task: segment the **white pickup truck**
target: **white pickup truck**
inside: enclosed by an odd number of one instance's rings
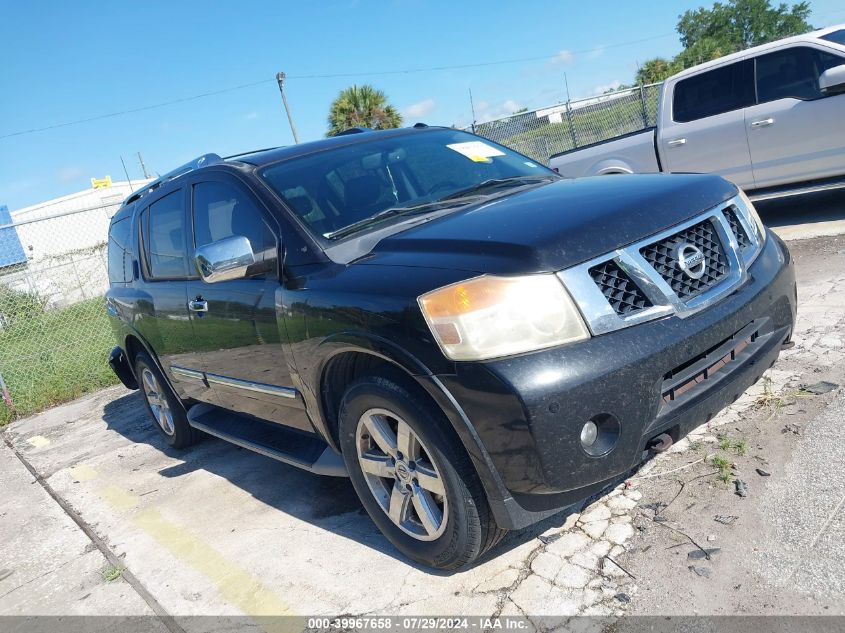
[[[611,174],[670,172],[715,172],[732,181],[756,199],[762,199],[845,186],[845,24],[759,46],[690,68],[666,80],[662,89],[656,127],[551,156],[549,165],[565,177]]]

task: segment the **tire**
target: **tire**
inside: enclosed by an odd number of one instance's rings
[[[367,512],[386,538],[401,552],[415,561],[439,569],[454,570],[471,563],[498,542],[505,533],[496,525],[474,467],[443,413],[412,385],[406,385],[404,379],[384,376],[368,376],[356,381],[348,388],[341,402],[339,417],[339,436],[343,457],[353,485]],[[389,446],[392,437],[394,452],[382,450],[382,446]],[[410,448],[411,456],[400,453],[402,446]],[[393,515],[401,518],[398,522],[389,515],[397,507],[401,508]],[[399,429],[403,423],[410,429],[410,434]]]
[[[145,352],[141,352],[136,355],[134,362],[135,375],[147,409],[156,428],[167,443],[174,448],[185,448],[195,443],[199,438],[199,433],[188,424],[185,407],[164,379],[152,359]]]

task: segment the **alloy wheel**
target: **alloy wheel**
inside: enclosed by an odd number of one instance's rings
[[[384,409],[369,409],[359,419],[356,432],[357,457],[368,486],[379,505],[395,525],[408,534],[421,541],[433,541],[444,533],[448,518],[448,503],[441,473],[423,442],[401,417]]]
[[[168,436],[172,436],[175,432],[175,428],[172,411],[166,396],[162,391],[159,382],[154,374],[150,369],[145,367],[142,372],[142,378],[144,395],[156,421],[162,429]]]

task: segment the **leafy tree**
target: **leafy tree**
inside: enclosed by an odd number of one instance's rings
[[[636,75],[636,83],[643,85],[661,82],[681,70],[680,65],[674,60],[670,60],[659,57],[646,60],[638,69]]]
[[[354,85],[341,91],[331,105],[328,120],[329,129],[326,136],[332,136],[352,127],[365,127],[373,129],[386,129],[399,127],[402,123],[402,117],[393,106],[387,103],[386,95],[382,92],[369,85]]]
[[[808,1],[802,1],[789,7],[785,2],[773,7],[771,0],[729,0],[725,3],[717,2],[710,9],[702,8],[687,11],[679,17],[677,28],[684,51],[678,59],[685,67],[786,37],[803,33],[813,29],[807,20],[811,9]]]
[[[656,58],[646,61],[639,69],[636,76],[637,83],[643,84],[659,82],[686,68],[755,46],[812,30],[807,19],[810,13],[810,4],[805,0],[793,5],[782,3],[774,6],[770,0],[728,0],[724,2],[715,2],[711,8],[701,8],[687,11],[680,16],[676,27],[684,50],[671,60],[663,58]]]

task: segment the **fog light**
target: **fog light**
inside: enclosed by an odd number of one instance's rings
[[[580,435],[580,441],[584,447],[589,447],[594,444],[598,436],[598,426],[592,421],[588,421],[583,425]]]

